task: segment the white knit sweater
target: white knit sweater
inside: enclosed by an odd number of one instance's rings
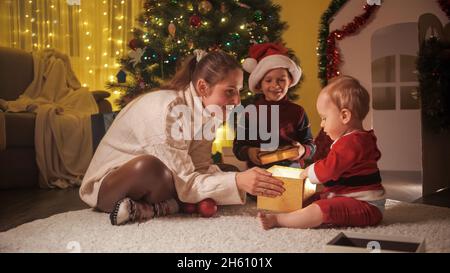
[[[182,130],[191,129],[182,127],[182,115],[174,115],[174,107],[182,106],[197,114],[202,113],[204,109],[201,103],[195,103],[194,97],[198,100],[197,94],[192,84],[185,91],[176,91],[164,90],[152,92],[142,96],[125,107],[116,118],[99,145],[82,182],[80,193],[81,199],[91,207],[96,207],[101,180],[110,171],[121,166],[135,157],[143,155],[152,155],[158,158],[172,171],[177,193],[181,201],[191,203],[196,203],[206,198],[212,198],[220,205],[245,204],[245,192],[238,190],[235,178],[237,173],[231,172],[222,172],[216,165],[212,165],[211,154],[212,141],[204,140],[179,140],[171,135],[171,131],[174,124],[179,126]],[[202,127],[213,118],[209,115],[203,115]],[[194,125],[193,114],[189,119]],[[193,134],[199,134],[195,130],[191,130]],[[125,179],[122,183],[128,183]]]

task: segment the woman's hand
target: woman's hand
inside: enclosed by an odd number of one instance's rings
[[[260,149],[259,148],[251,147],[248,150],[248,154],[249,158],[253,164],[261,166],[262,164],[259,158]]]
[[[307,168],[303,170],[300,174],[300,179],[303,180],[307,178],[308,177],[308,173],[309,167],[307,167]]]
[[[291,161],[297,161],[303,157],[306,151],[305,147],[301,144],[298,142],[293,142],[292,145],[296,147],[298,147],[298,154],[300,154],[296,157],[288,159]]]
[[[243,172],[237,173],[236,178],[236,182],[238,189],[242,190],[250,194],[255,195],[270,197],[277,197],[281,195],[285,190],[283,186],[284,183],[280,180],[273,177],[271,173],[263,169],[256,167]]]

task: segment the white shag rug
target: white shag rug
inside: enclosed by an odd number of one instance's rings
[[[46,219],[36,220],[0,234],[0,252],[138,252],[159,253],[163,252],[188,253],[237,253],[276,253],[323,252],[325,244],[342,231],[348,231],[387,235],[405,236],[415,238],[424,237],[426,242],[426,252],[450,252],[450,209],[418,204],[411,204],[389,200],[383,222],[378,227],[337,229],[314,229],[302,230],[281,228],[264,231],[256,218],[255,201],[250,201],[246,206],[221,206],[217,217],[206,219],[191,215],[177,215],[152,220],[148,222],[117,227],[110,224],[108,215],[88,209],[55,215]]]

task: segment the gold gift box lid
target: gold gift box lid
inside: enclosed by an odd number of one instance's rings
[[[284,147],[272,152],[260,152],[258,156],[262,164],[264,165],[276,162],[282,161],[287,159],[294,158],[299,156],[298,147],[289,146],[285,147]]]

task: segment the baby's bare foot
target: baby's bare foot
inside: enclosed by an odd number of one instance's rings
[[[276,215],[272,214],[266,214],[262,212],[258,212],[258,217],[263,228],[263,229],[267,230],[273,228],[277,226],[277,222]]]

